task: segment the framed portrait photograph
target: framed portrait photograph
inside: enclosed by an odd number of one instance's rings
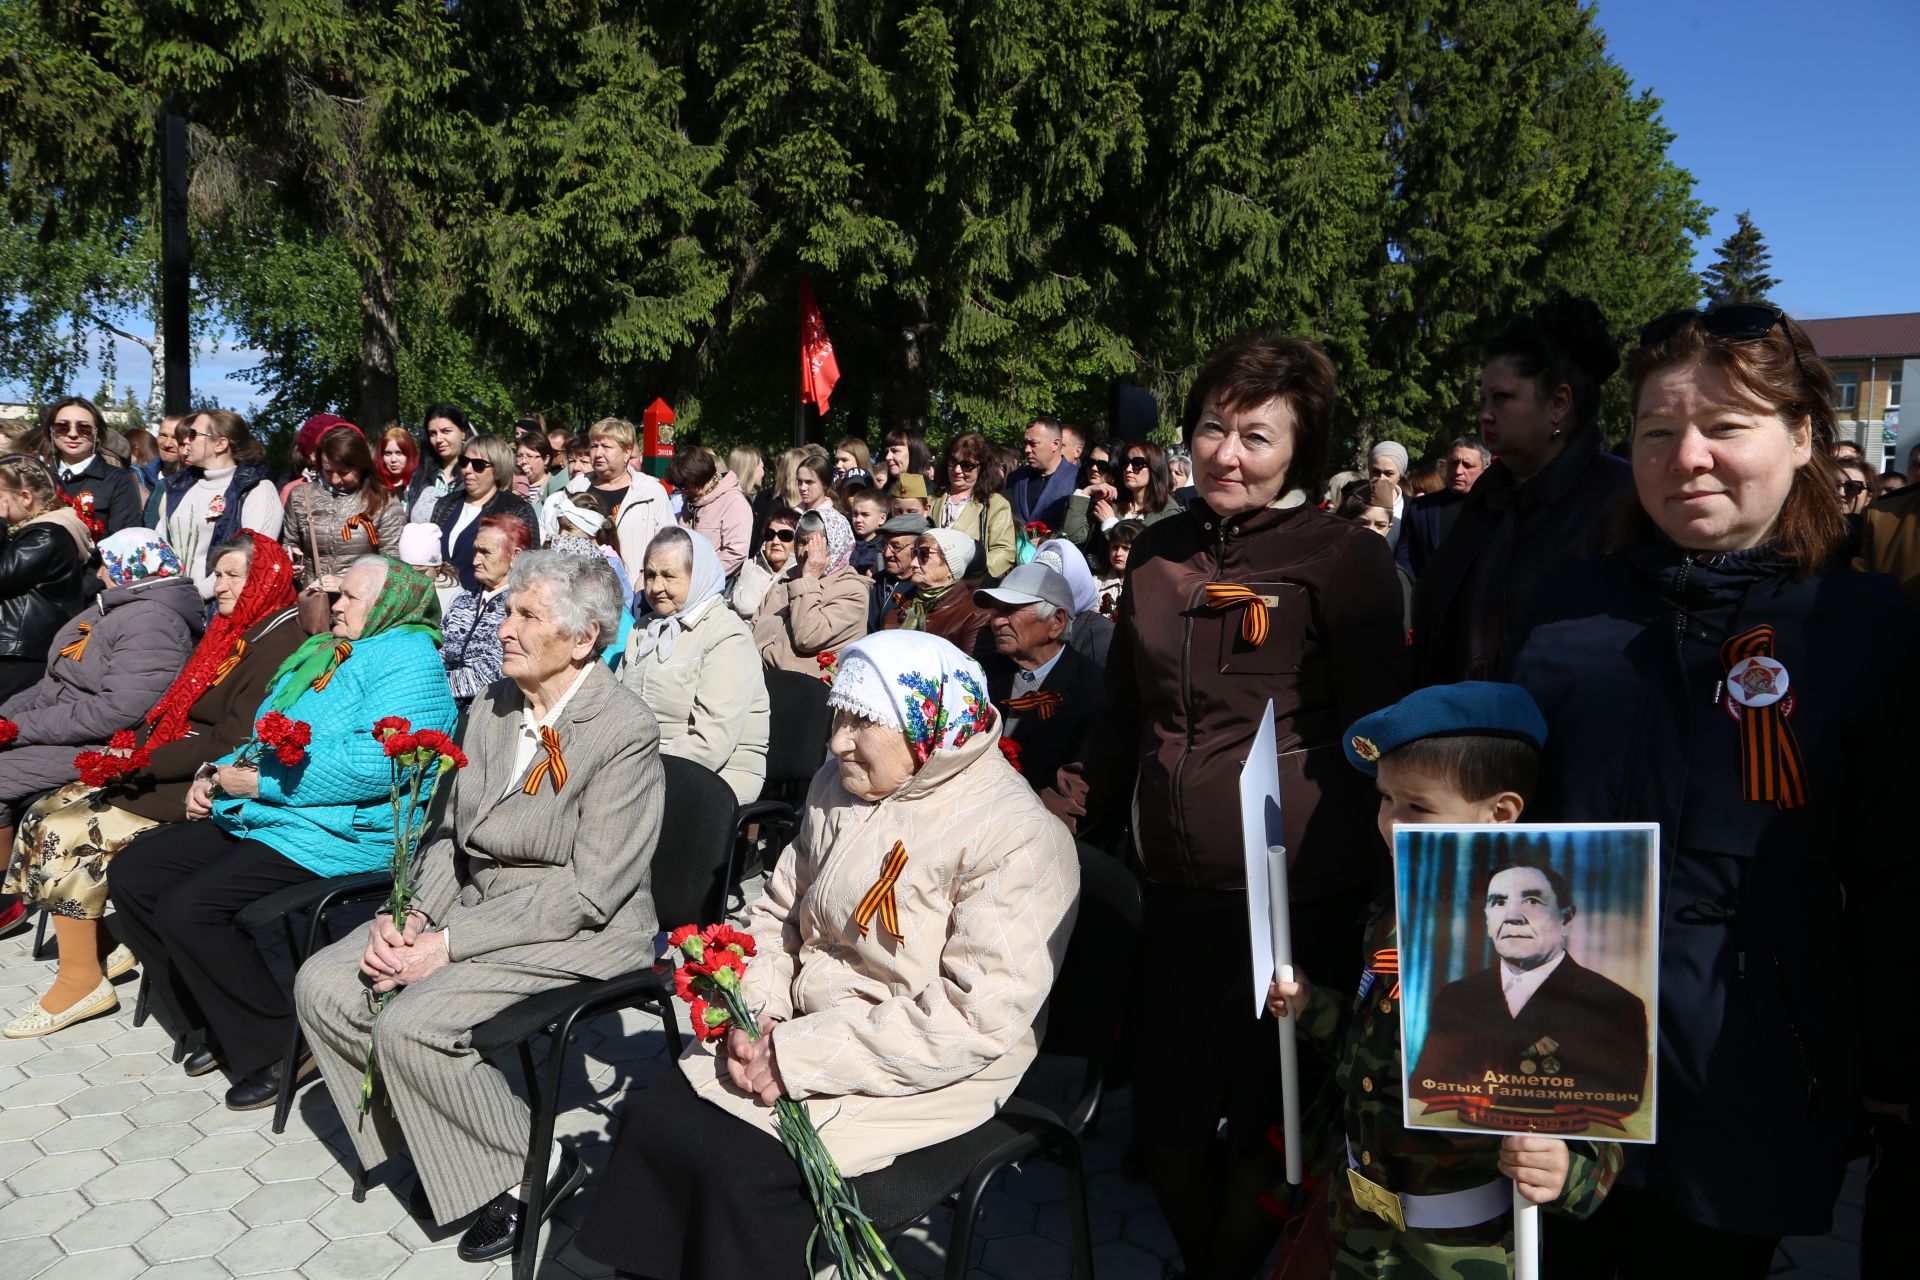
[[[1655,1141],[1655,1030],[1658,1005],[1658,827],[1652,824],[1514,824],[1477,826],[1403,826],[1396,828],[1394,857],[1403,1043],[1405,1124],[1410,1128],[1498,1134],[1529,1132],[1566,1138],[1647,1143]]]

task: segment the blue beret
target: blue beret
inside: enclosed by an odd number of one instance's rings
[[[1506,683],[1467,681],[1421,689],[1393,705],[1358,720],[1349,729],[1344,746],[1348,760],[1357,770],[1375,777],[1379,758],[1410,742],[1430,737],[1469,735],[1512,737],[1543,747],[1548,727],[1536,703],[1522,687]]]

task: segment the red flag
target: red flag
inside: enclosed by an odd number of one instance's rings
[[[829,398],[840,376],[831,340],[807,279],[803,275],[800,286],[801,327],[801,401],[815,403],[823,416],[829,411]]]

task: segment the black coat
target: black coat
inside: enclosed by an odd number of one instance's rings
[[[1430,494],[1421,495],[1405,505],[1400,536],[1395,549],[1397,563],[1416,579],[1423,573],[1435,551],[1458,520],[1469,494],[1450,490],[1443,490]]]
[[[1006,715],[1014,719],[1015,727],[1010,737],[1020,747],[1019,770],[1036,792],[1053,785],[1060,767],[1081,759],[1085,736],[1106,705],[1104,672],[1069,645],[1063,645],[1059,657],[1038,690],[1060,694],[1061,701],[1048,716],[1035,709],[1011,711],[1004,705],[1013,690],[1017,668],[1011,661],[997,656],[986,663],[990,701]]]
[[[89,494],[93,497],[92,516],[100,525],[99,536],[103,537],[142,524],[144,506],[134,474],[131,470],[111,465],[97,451],[73,479],[59,481],[60,492],[69,498]],[[56,478],[62,474],[64,467],[57,462],[52,465]]]
[[[503,514],[518,519],[527,529],[531,546],[538,547],[541,542],[538,518],[531,504],[505,488],[496,491],[483,506],[478,517],[463,527],[457,537],[452,534],[453,527],[467,499],[464,490],[443,495],[433,509],[433,521],[442,531],[442,554],[446,561],[455,567],[465,590],[481,590],[478,579],[473,575],[474,542],[482,520]]]
[[[1903,994],[1914,901],[1920,896],[1906,777],[1920,647],[1920,613],[1890,579],[1837,568],[1799,579],[1769,549],[1694,558],[1649,533],[1616,555],[1570,565],[1541,583],[1509,648],[1509,677],[1531,692],[1548,721],[1539,799],[1544,812],[1565,821],[1657,821],[1661,828],[1658,1145],[1628,1147],[1624,1183],[1650,1189],[1691,1220],[1724,1230],[1772,1235],[1824,1234],[1848,1156],[1848,1139],[1860,1090],[1904,1098],[1914,1074],[1913,1025]],[[1773,656],[1786,667],[1794,702],[1788,721],[1804,760],[1809,802],[1786,810],[1742,795],[1740,725],[1729,712],[1720,646],[1763,623],[1774,628]]]
[[[0,538],[0,657],[44,662],[52,640],[83,601],[82,589],[86,562],[72,534],[51,521],[24,524]]]

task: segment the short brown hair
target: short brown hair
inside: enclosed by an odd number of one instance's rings
[[[691,495],[700,493],[714,478],[717,471],[712,454],[699,446],[683,445],[676,452],[669,464],[664,478],[668,484]]]
[[[1724,371],[1735,387],[1797,429],[1804,421],[1812,435],[1810,460],[1797,470],[1776,521],[1773,537],[1781,557],[1793,563],[1798,577],[1810,574],[1825,566],[1848,536],[1847,524],[1836,497],[1837,476],[1825,443],[1833,438],[1835,420],[1832,405],[1835,389],[1833,377],[1800,327],[1783,314],[1777,323],[1758,339],[1729,338],[1709,333],[1698,316],[1689,318],[1662,340],[1634,350],[1627,359],[1627,372],[1635,415],[1644,381],[1655,372],[1672,365],[1698,362]]]
[[[1307,338],[1291,335],[1276,327],[1247,332],[1231,339],[1212,354],[1187,393],[1183,422],[1183,441],[1190,446],[1205,404],[1217,396],[1224,408],[1247,409],[1279,397],[1287,401],[1297,419],[1292,457],[1282,484],[1282,493],[1317,481],[1324,471],[1331,443],[1334,407],[1337,399],[1337,376],[1332,362],[1320,346]]]

